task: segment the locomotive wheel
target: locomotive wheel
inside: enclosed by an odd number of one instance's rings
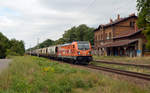
[[[79,64],[79,61],[75,60],[74,63],[75,64]]]

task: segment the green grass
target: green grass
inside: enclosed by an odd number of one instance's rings
[[[142,64],[150,64],[150,57],[149,56],[145,57],[127,57],[113,56],[94,56],[92,57],[96,60],[102,60],[109,61],[120,62],[129,63]]]
[[[113,79],[107,76],[105,76],[97,72],[94,73],[89,71],[77,68],[71,67],[70,65],[66,64],[60,64],[56,62],[48,60],[49,59],[34,57],[28,56],[25,56],[21,57],[12,57],[13,61],[10,65],[9,68],[2,72],[0,76],[0,93],[149,93],[150,89],[148,87],[144,89],[134,84],[129,83],[124,81],[116,80]]]

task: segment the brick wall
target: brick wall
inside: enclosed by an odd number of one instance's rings
[[[134,18],[132,18],[125,21],[121,22],[120,23],[115,25],[114,30],[114,37],[118,37],[122,36],[135,32],[135,25],[132,24],[134,23],[135,24],[136,23],[136,19]]]
[[[122,21],[119,22],[119,20],[123,19],[122,18],[121,19],[119,15],[118,17],[115,21],[117,22],[118,20],[118,22],[118,23],[111,25],[108,24],[114,23],[112,22],[115,22],[111,19],[110,21],[111,22],[105,25],[101,25],[97,31],[95,31],[94,36],[95,36],[95,40],[94,45],[95,43],[95,49],[99,49],[97,48],[99,47],[103,44],[104,44],[108,43],[113,42],[113,38],[116,37],[120,37],[134,32],[138,30],[137,29],[136,23],[137,17],[130,17],[123,21]],[[108,27],[107,25],[108,25],[110,25]]]

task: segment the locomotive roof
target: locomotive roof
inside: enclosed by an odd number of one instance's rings
[[[86,44],[90,42],[88,41],[73,41],[75,42],[83,44]],[[57,46],[65,46],[70,45],[74,42],[70,43],[68,43],[60,45]]]
[[[89,43],[89,41],[77,41],[77,43],[83,43],[81,44]]]
[[[67,44],[58,45],[61,46],[65,46],[73,44],[71,43],[65,43]]]

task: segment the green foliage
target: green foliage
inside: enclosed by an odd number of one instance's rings
[[[54,41],[50,39],[48,39],[38,45],[37,47],[42,48],[47,47],[51,45],[54,45]]]
[[[6,39],[8,38],[6,37],[1,33],[0,34],[0,58],[4,58],[9,55],[16,55],[14,56],[19,55],[23,55],[25,51],[24,42],[23,41],[19,41],[14,39],[10,40]]]
[[[66,39],[62,38],[59,39],[55,41],[55,45],[59,44],[63,44],[66,43]]]
[[[63,35],[63,39],[66,40],[64,41],[68,43],[74,41],[90,41],[92,45],[93,43],[94,45],[94,31],[93,33],[94,28],[91,28],[85,25],[86,24],[81,24],[83,25],[79,25],[78,27],[73,27],[70,29],[66,31],[65,32]]]
[[[18,54],[14,51],[10,50],[12,49],[7,49],[6,54],[8,56],[19,56],[19,54]]]
[[[6,54],[6,51],[8,47],[9,39],[8,41],[7,37],[5,37],[0,31],[0,58],[5,58]]]
[[[144,31],[145,36],[146,34],[146,39],[148,40],[147,43],[147,47],[150,51],[150,24],[149,27],[148,25]]]
[[[137,4],[138,14],[138,27],[140,28],[144,28],[144,33],[148,41],[147,44],[147,48],[150,49],[150,0],[137,0]]]
[[[8,55],[12,55],[15,54],[16,56],[16,54],[20,55],[24,55],[25,50],[24,46],[24,42],[23,41],[15,40],[17,39],[14,39],[10,40],[10,47],[8,51],[7,52]]]
[[[40,48],[49,47],[47,46],[55,45],[55,41],[51,40],[52,39],[48,39],[46,40],[32,48],[27,49],[28,52],[30,49],[32,50]]]

